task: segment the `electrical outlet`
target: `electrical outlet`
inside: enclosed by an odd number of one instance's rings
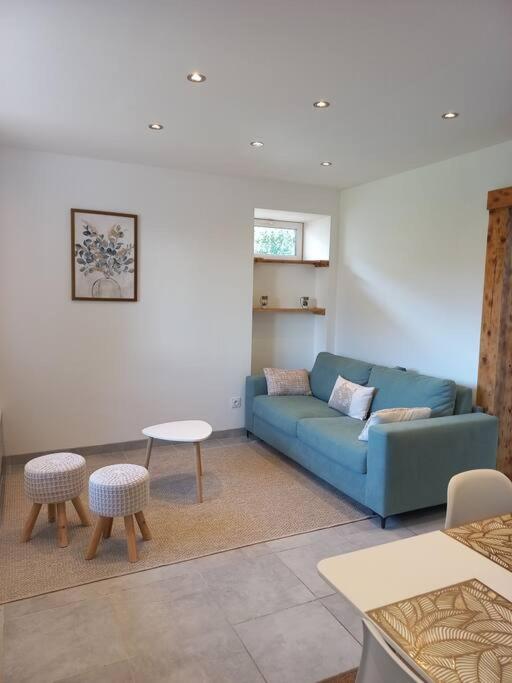
[[[231,399],[231,407],[232,409],[236,409],[241,408],[242,403],[241,398],[242,397],[234,397],[232,398]]]

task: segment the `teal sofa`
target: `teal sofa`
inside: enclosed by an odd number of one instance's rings
[[[324,352],[319,354],[310,375],[311,396],[268,396],[265,375],[247,376],[245,403],[247,431],[271,445],[328,483],[378,514],[384,528],[386,517],[395,514],[445,503],[448,483],[452,476],[464,470],[496,467],[498,423],[495,417],[482,413],[472,412],[472,391],[449,380],[439,379],[399,369],[380,366]],[[370,411],[394,407],[431,407],[432,419],[377,425],[370,428],[368,443],[357,440],[365,422],[348,417],[329,407],[327,403],[338,375],[358,384],[376,387]]]

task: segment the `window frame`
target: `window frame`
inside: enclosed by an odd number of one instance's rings
[[[278,260],[303,261],[303,243],[304,223],[300,222],[268,219],[261,219],[255,218],[253,225],[253,255],[257,258],[263,258],[266,260]],[[295,255],[276,255],[257,253],[254,249],[254,229],[257,227],[280,229],[292,229],[296,231],[296,239],[295,241],[296,251]]]

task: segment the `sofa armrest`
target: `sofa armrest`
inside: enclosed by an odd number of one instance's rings
[[[245,426],[247,430],[252,432],[253,426],[253,400],[255,396],[267,394],[267,385],[265,375],[252,375],[246,377],[245,400]]]
[[[370,428],[367,457],[367,480],[366,503],[371,509],[384,517],[406,511],[446,503],[447,484],[452,476],[465,470],[496,467],[498,428],[498,418],[484,414],[472,413],[406,422],[376,425]]]

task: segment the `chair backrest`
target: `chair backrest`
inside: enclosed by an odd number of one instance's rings
[[[448,485],[447,500],[447,510],[445,524],[445,528],[452,528],[470,522],[505,514],[512,512],[512,483],[504,473],[489,469],[478,469],[460,473],[452,477]]]
[[[418,677],[396,653],[387,644],[374,624],[363,618],[363,650],[360,664],[355,683],[423,683],[422,679]]]

